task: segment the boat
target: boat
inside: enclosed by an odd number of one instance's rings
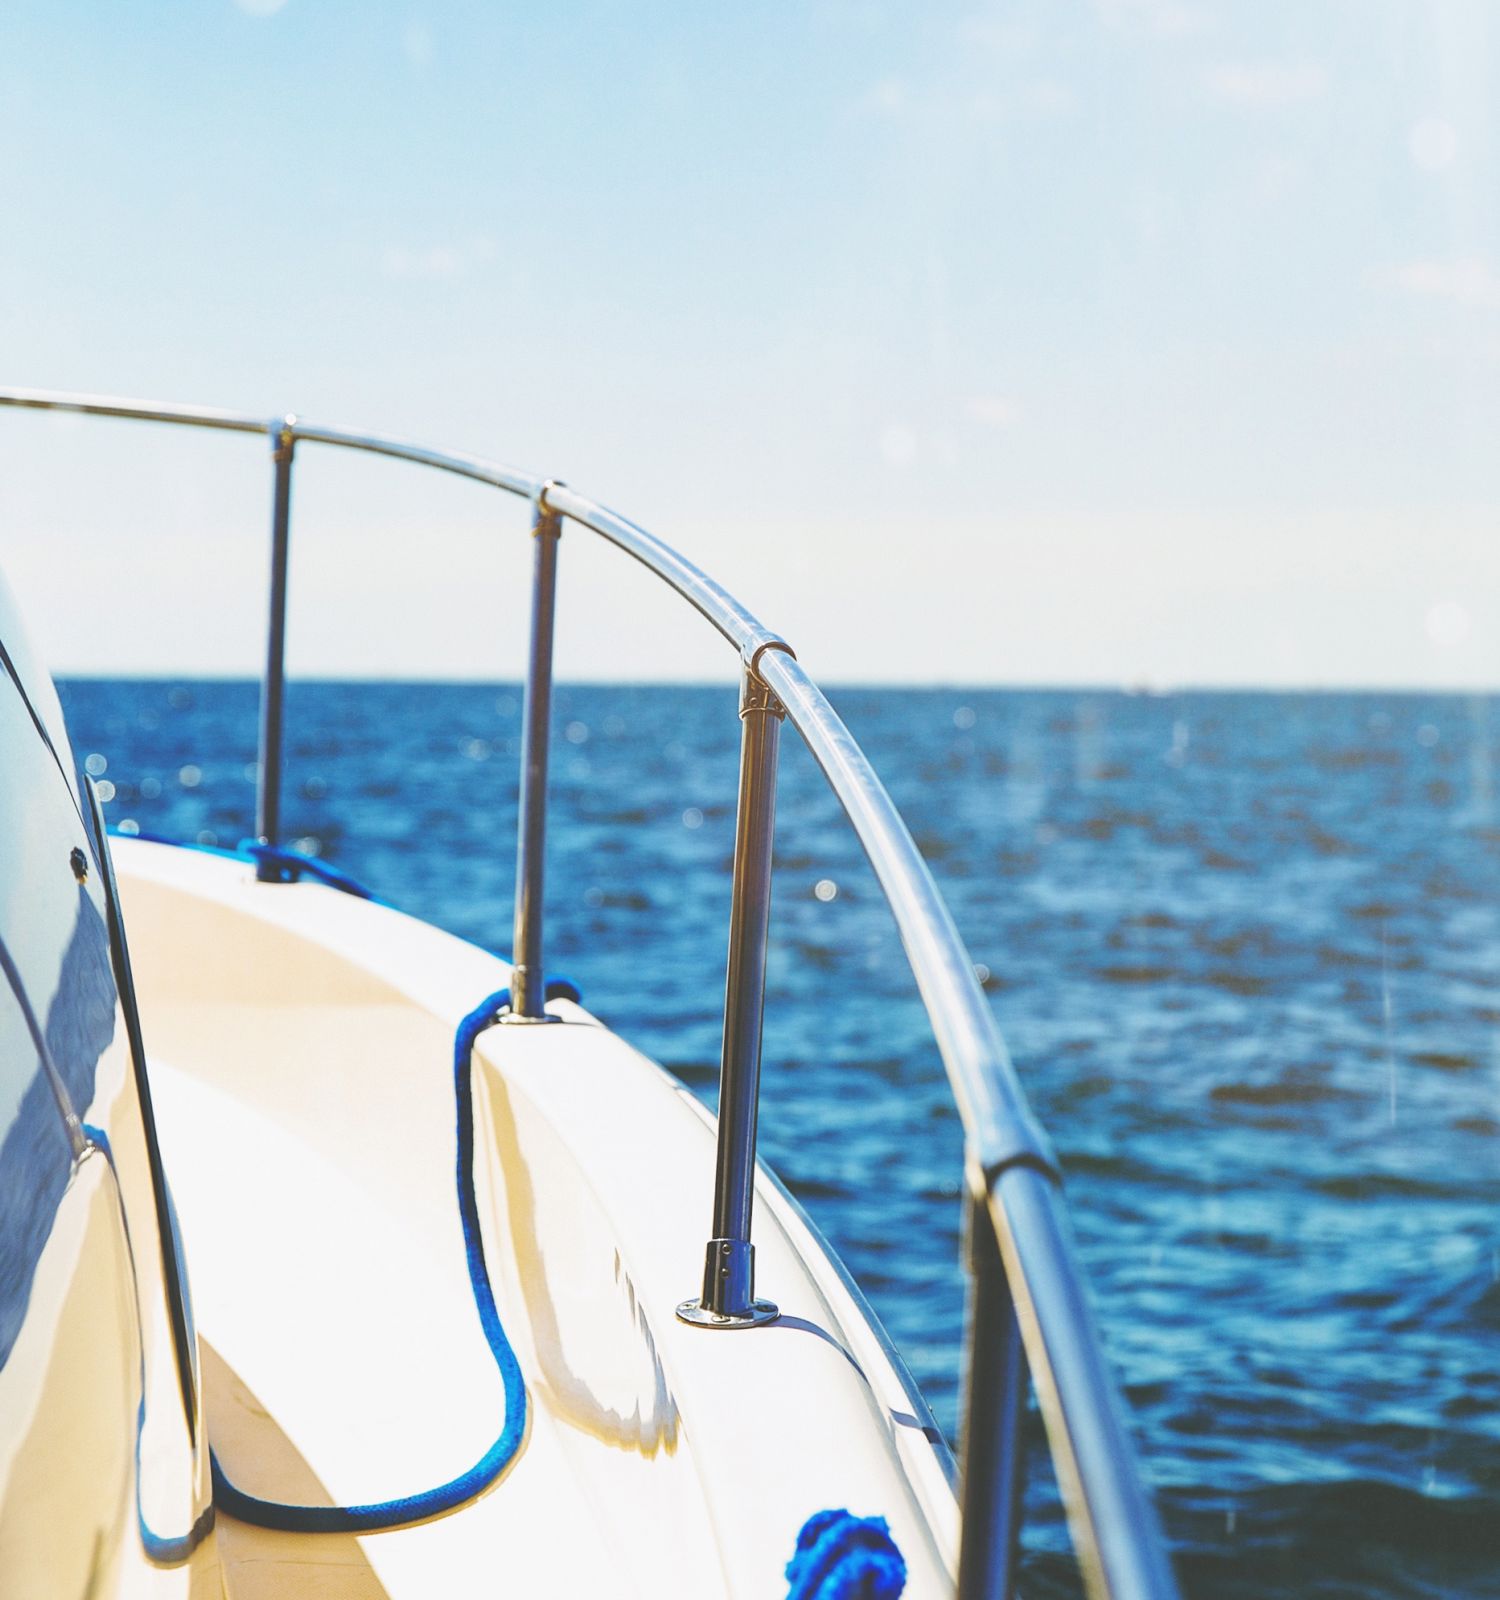
[[[865,756],[789,646],[683,555],[567,485],[483,460],[300,419],[7,389],[0,404],[259,435],[271,452],[271,570],[254,836],[233,852],[109,834],[95,781],[75,763],[54,684],[27,644],[18,604],[0,598],[0,809],[9,843],[0,885],[0,1095],[0,1592],[13,1600],[164,1595],[400,1600],[443,1594],[990,1598],[1015,1592],[1023,1502],[1022,1420],[1033,1387],[1090,1595],[1172,1597],[1176,1582],[1089,1306],[1051,1146],[1032,1114],[972,965],[921,856]],[[512,960],[404,914],[281,837],[287,572],[294,459],[312,446],[387,455],[522,498],[531,504],[532,608],[524,713]],[[717,629],[739,661],[741,757],[717,1115],[608,1028],[545,963],[543,889],[558,546],[564,528],[601,537],[641,563]],[[969,1304],[961,1467],[863,1295],[797,1203],[755,1154],[779,737],[788,726],[804,739],[873,863],[915,975],[963,1119]]]

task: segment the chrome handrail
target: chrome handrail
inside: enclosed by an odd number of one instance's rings
[[[708,1264],[731,1258],[745,1310],[750,1306],[748,1176],[753,1167],[770,841],[774,813],[775,729],[783,712],[808,746],[859,837],[892,911],[958,1105],[965,1136],[969,1265],[972,1275],[959,1594],[965,1600],[1013,1591],[1021,1510],[1020,1425],[1027,1369],[1033,1377],[1086,1586],[1091,1596],[1172,1598],[1177,1592],[1156,1512],[1145,1490],[1087,1297],[1061,1194],[1061,1176],[1045,1134],[1036,1122],[957,929],[905,824],[858,744],[787,645],[714,580],[647,530],[559,483],[477,458],[344,429],[315,426],[292,414],[269,419],[229,411],[5,388],[0,404],[271,435],[274,459],[272,608],[263,714],[259,827],[274,844],[280,736],[279,691],[290,467],[296,443],[319,443],[393,457],[459,475],[533,500],[537,553],[518,864],[516,949],[525,982],[540,997],[541,878],[556,538],[562,518],[589,529],[637,559],[703,615],[740,653],[745,694],[759,714],[745,717],[721,1104],[741,1103],[733,1140],[722,1115],[715,1219],[744,1233],[710,1241]],[[707,1283],[696,1320],[733,1324],[763,1320],[716,1313]]]

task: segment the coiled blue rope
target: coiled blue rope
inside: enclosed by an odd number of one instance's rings
[[[907,1568],[883,1517],[857,1518],[844,1509],[829,1509],[814,1514],[805,1523],[798,1536],[796,1551],[784,1570],[790,1585],[787,1600],[898,1600],[906,1584]]]
[[[488,997],[458,1025],[454,1045],[454,1080],[457,1130],[456,1181],[468,1273],[479,1319],[502,1380],[505,1398],[505,1425],[495,1442],[470,1469],[434,1488],[391,1500],[349,1506],[315,1507],[261,1500],[232,1484],[216,1457],[212,1461],[216,1505],[234,1517],[259,1526],[301,1533],[364,1533],[410,1523],[447,1511],[472,1498],[496,1479],[517,1454],[526,1428],[526,1390],[520,1369],[499,1318],[486,1265],[473,1178],[472,1051],[478,1036],[495,1022],[509,1002],[509,989],[501,989]],[[571,982],[560,978],[547,982],[546,997],[579,1000],[579,991]]]

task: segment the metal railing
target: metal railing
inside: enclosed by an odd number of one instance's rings
[[[317,443],[386,455],[459,475],[531,500],[534,568],[529,667],[524,702],[511,1017],[520,1023],[545,1021],[542,933],[546,790],[558,545],[565,521],[593,531],[645,565],[712,623],[740,656],[742,744],[725,1004],[715,1196],[702,1293],[678,1309],[684,1321],[723,1330],[774,1319],[776,1307],[755,1297],[751,1220],[778,741],[783,718],[800,733],[854,827],[892,911],[957,1101],[965,1138],[968,1267],[972,1275],[963,1452],[960,1600],[1012,1594],[1015,1586],[1024,1483],[1021,1432],[1028,1374],[1034,1382],[1086,1587],[1093,1597],[1173,1597],[1177,1591],[1156,1513],[1144,1487],[1084,1287],[1050,1145],[1034,1118],[957,929],[912,838],[862,750],[787,644],[691,562],[639,526],[563,485],[476,458],[304,422],[292,414],[270,420],[223,411],[13,389],[0,391],[0,404],[270,435],[273,463],[272,558],[266,675],[263,680],[256,830],[262,843],[278,843],[291,474],[297,445]]]

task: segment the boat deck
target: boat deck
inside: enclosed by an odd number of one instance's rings
[[[944,1452],[877,1329],[796,1208],[763,1171],[756,1190],[757,1281],[784,1313],[769,1327],[730,1333],[688,1328],[673,1313],[699,1289],[716,1159],[711,1119],[679,1084],[574,1004],[560,1001],[556,1026],[496,1026],[481,1035],[474,1055],[475,1184],[495,1299],[528,1387],[528,1426],[519,1456],[493,1486],[452,1513],[373,1534],[288,1534],[220,1516],[218,1547],[232,1600],[312,1594],[358,1600],[461,1592],[479,1580],[522,1595],[775,1595],[804,1519],[829,1506],[885,1517],[909,1567],[908,1596],[952,1594],[958,1520]],[[410,1494],[455,1476],[484,1455],[505,1420],[503,1387],[474,1310],[455,1195],[454,1027],[509,976],[504,962],[398,912],[315,884],[261,885],[243,861],[122,839],[117,857],[166,1168],[182,1225],[204,1355],[202,1377],[210,1437],[229,1479],[255,1496],[303,1504],[353,1504]]]

